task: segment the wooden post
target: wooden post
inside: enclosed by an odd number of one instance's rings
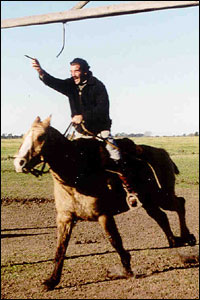
[[[75,21],[84,19],[105,17],[145,12],[165,9],[180,8],[192,6],[198,6],[200,1],[141,1],[136,3],[132,2],[117,5],[105,6],[100,7],[96,8],[76,9],[71,9],[67,11],[47,14],[11,19],[6,19],[1,21],[1,28],[9,28],[21,26],[38,25],[52,23]]]

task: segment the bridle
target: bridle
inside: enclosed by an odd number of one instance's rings
[[[41,162],[43,162],[41,169],[34,168],[28,169],[27,168],[28,172],[29,172],[35,176],[38,177],[43,175],[44,174],[49,173],[50,168],[46,171],[44,171],[46,164],[46,162],[41,160]]]
[[[30,156],[33,158],[31,158],[26,164],[23,168],[23,172],[26,173],[30,173],[36,177],[42,176],[44,174],[49,173],[50,167],[49,168],[49,169],[45,171],[45,168],[47,163],[44,159],[44,158],[41,153],[37,155],[34,157],[32,157],[33,151],[33,147],[32,146]],[[68,138],[66,135],[68,131],[69,131],[73,124],[72,122],[71,122],[64,133],[63,136],[65,136]],[[33,167],[39,164],[42,163],[41,169],[40,169]],[[33,163],[34,160],[34,163],[36,159],[37,164]]]
[[[22,168],[24,173],[30,173],[35,176],[38,177],[49,172],[50,168],[49,169],[45,171],[46,163],[48,162],[44,161],[43,157],[42,157],[38,155],[39,156],[33,157],[28,163],[27,161],[26,165]],[[41,169],[35,168],[34,166],[39,164],[42,163],[42,165]],[[34,160],[34,163],[36,159],[37,164],[33,163]]]
[[[44,158],[41,153],[40,153],[35,156],[33,156],[33,151],[34,153],[33,147],[32,145],[30,155],[31,158],[25,165],[22,169],[24,173],[30,173],[36,177],[42,176],[44,174],[48,173],[50,169],[49,167],[49,169],[45,171],[46,163],[47,163],[44,159]],[[41,169],[36,168],[33,166],[36,166],[41,163],[42,163]],[[32,144],[33,146],[33,143]]]

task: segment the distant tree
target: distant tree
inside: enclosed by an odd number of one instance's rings
[[[115,134],[115,137],[143,137],[144,135],[145,134],[139,133],[136,134],[132,133],[128,134],[123,132],[121,133],[119,133]]]
[[[195,131],[194,136],[199,136],[199,134],[200,133],[196,132]]]
[[[144,136],[149,137],[147,136],[151,136],[152,132],[151,134],[151,131],[145,131],[144,134]]]
[[[22,138],[23,136],[23,134],[19,135],[14,135],[11,133],[8,134],[4,133],[2,135],[1,133],[1,138],[4,139],[11,139]]]
[[[125,137],[129,135],[123,132],[121,133],[119,133],[115,134],[115,137]]]

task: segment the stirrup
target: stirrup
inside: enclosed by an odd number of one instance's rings
[[[137,209],[142,206],[142,205],[139,200],[138,197],[137,193],[125,191],[127,192],[126,200],[128,205],[130,209]]]

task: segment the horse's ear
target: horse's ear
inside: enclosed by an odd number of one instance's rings
[[[38,115],[33,123],[33,125],[41,122],[41,120],[39,116]]]
[[[51,115],[42,122],[44,127],[46,128],[50,126],[51,119],[52,115]]]

